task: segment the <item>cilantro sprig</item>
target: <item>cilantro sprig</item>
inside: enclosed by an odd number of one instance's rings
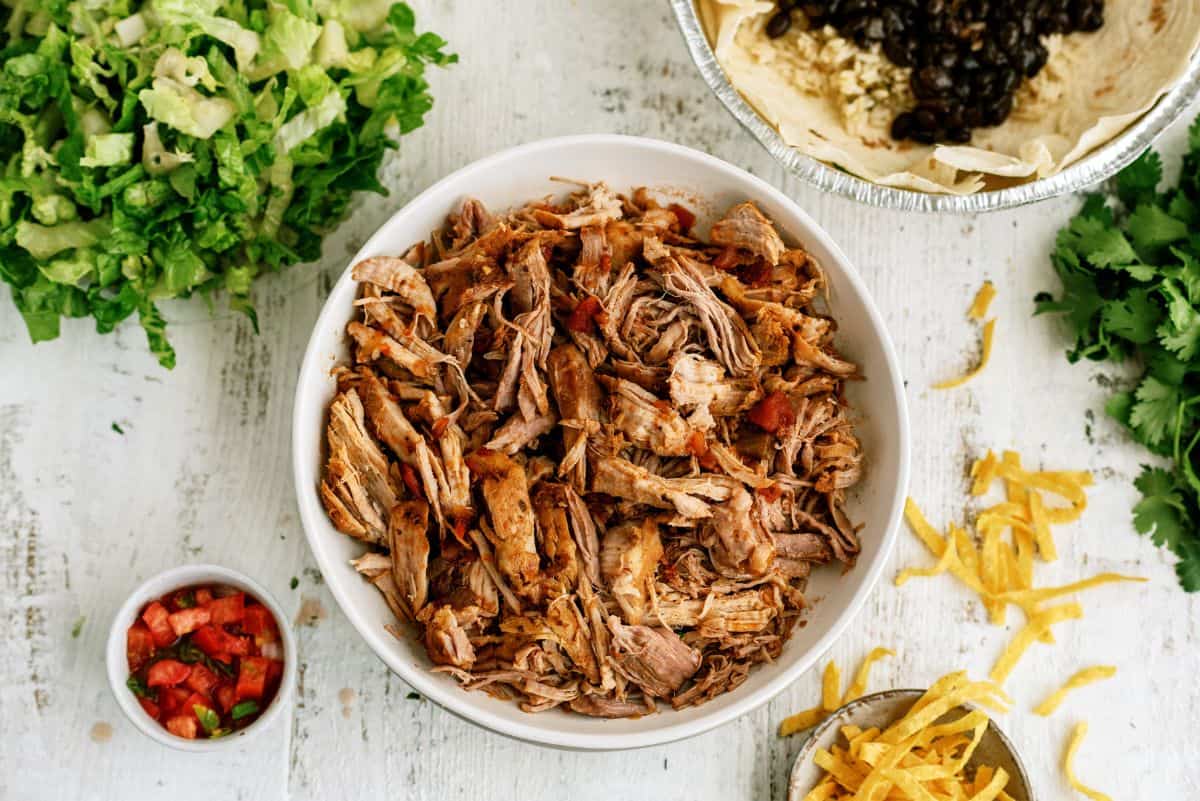
[[[1162,162],[1157,153],[1149,150],[1117,176],[1113,194],[1089,196],[1082,209],[1058,235],[1051,260],[1063,286],[1059,295],[1039,294],[1036,313],[1062,314],[1075,338],[1067,360],[1131,362],[1141,368],[1135,387],[1115,393],[1106,404],[1106,412],[1125,426],[1135,441],[1167,461],[1168,467],[1145,466],[1134,484],[1142,497],[1133,510],[1133,526],[1157,546],[1169,548],[1177,557],[1176,573],[1185,591],[1200,591],[1200,299],[1200,122],[1198,118],[1189,129],[1188,146],[1177,185],[1164,187]]]

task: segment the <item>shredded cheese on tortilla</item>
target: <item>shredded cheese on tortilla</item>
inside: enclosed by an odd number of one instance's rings
[[[985,323],[983,330],[981,359],[978,365],[959,378],[944,381],[933,385],[933,389],[949,389],[958,387],[966,383],[979,374],[987,365],[991,355],[996,319],[993,318]]]
[[[1063,759],[1063,770],[1068,782],[1073,789],[1095,801],[1112,801],[1110,796],[1085,785],[1076,778],[1073,765],[1075,755],[1086,735],[1088,727],[1086,722],[1079,722],[1074,729]]]
[[[1075,674],[1057,690],[1034,709],[1035,714],[1045,717],[1050,716],[1060,706],[1071,691],[1112,677],[1117,673],[1117,668],[1113,666],[1096,666],[1080,670]]]
[[[996,294],[996,290],[994,285],[990,280],[986,280],[979,289],[967,313],[968,318],[976,320],[982,320],[986,317],[990,305]]]

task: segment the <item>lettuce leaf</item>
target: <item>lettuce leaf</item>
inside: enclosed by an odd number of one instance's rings
[[[54,0],[45,4],[12,0],[0,10],[0,273],[35,342],[60,336],[61,319],[89,316],[103,334],[137,314],[151,351],[166,368],[176,363],[160,304],[164,300],[219,293],[258,328],[252,295],[257,277],[320,256],[322,239],[344,215],[355,191],[387,192],[378,180],[379,165],[397,135],[420,126],[433,103],[423,71],[455,62],[440,36],[415,31],[415,16],[406,4],[368,0]]]

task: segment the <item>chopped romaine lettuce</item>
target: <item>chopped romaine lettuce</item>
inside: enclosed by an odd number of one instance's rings
[[[153,353],[169,368],[175,361],[159,301],[225,291],[231,307],[256,320],[250,295],[255,277],[319,255],[322,236],[342,217],[355,190],[384,191],[376,176],[383,155],[395,145],[390,136],[417,128],[432,105],[423,68],[452,63],[439,36],[416,33],[414,15],[406,5],[375,0],[60,0],[50,3],[9,0],[0,5],[0,272],[35,342],[59,336],[61,317],[92,317],[101,334],[137,314]]]

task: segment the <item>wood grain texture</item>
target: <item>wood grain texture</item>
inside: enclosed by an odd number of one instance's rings
[[[1122,377],[1108,366],[1067,366],[1057,325],[1030,315],[1034,293],[1055,286],[1046,256],[1055,232],[1079,203],[1071,197],[975,218],[918,216],[871,209],[822,194],[788,176],[727,115],[695,73],[664,4],[632,0],[608,2],[429,0],[416,3],[421,25],[448,37],[463,62],[432,77],[437,104],[426,126],[405,139],[384,170],[390,197],[358,197],[350,220],[328,239],[323,260],[261,281],[256,290],[262,335],[223,309],[210,316],[201,301],[167,307],[180,365],[169,375],[154,363],[135,324],[98,338],[84,321],[68,323],[60,340],[32,347],[7,296],[0,298],[0,676],[0,799],[40,801],[63,799],[492,799],[782,799],[798,741],[774,736],[779,719],[818,698],[819,676],[807,674],[767,707],[706,735],[674,745],[621,754],[566,753],[519,744],[478,729],[417,698],[367,650],[321,584],[298,525],[290,476],[289,413],[299,360],[324,296],[352,253],[388,215],[443,174],[501,148],[553,135],[588,132],[637,133],[697,147],[758,174],[796,198],[843,246],[875,295],[897,344],[908,384],[915,444],[911,491],[937,525],[963,515],[964,468],[984,448],[1016,447],[1037,465],[1093,469],[1099,477],[1085,518],[1060,535],[1060,562],[1039,567],[1039,582],[1049,584],[1104,570],[1141,573],[1150,584],[1102,589],[1083,599],[1089,617],[1062,630],[1058,647],[1036,646],[1010,682],[1019,710],[1001,724],[1021,745],[1042,800],[1071,798],[1056,768],[1071,722],[1085,716],[1093,726],[1078,765],[1084,780],[1123,799],[1198,798],[1200,601],[1177,590],[1168,558],[1131,532],[1132,479],[1144,457],[1101,413],[1108,385]],[[237,753],[208,756],[175,753],[153,745],[124,720],[109,693],[102,663],[110,616],[138,580],[184,561],[215,561],[254,574],[294,612],[305,597],[320,599],[330,614],[315,626],[299,628],[301,683],[288,719]],[[850,666],[875,645],[890,645],[900,656],[876,667],[874,687],[920,686],[953,667],[984,674],[1020,620],[1015,613],[1006,632],[991,626],[965,591],[947,579],[881,586],[831,656]],[[927,387],[966,368],[977,354],[977,332],[963,313],[984,277],[996,282],[997,346],[989,370],[962,390],[936,393]],[[1076,668],[1103,662],[1120,666],[1116,680],[1077,694],[1049,721],[1027,711]],[[891,568],[930,561],[916,540],[904,533]],[[96,744],[87,734],[97,720],[113,724],[112,740]],[[1168,151],[1179,151],[1184,125],[1164,138]],[[346,715],[338,692],[348,686],[358,694]],[[80,615],[88,618],[78,639],[70,631]]]

